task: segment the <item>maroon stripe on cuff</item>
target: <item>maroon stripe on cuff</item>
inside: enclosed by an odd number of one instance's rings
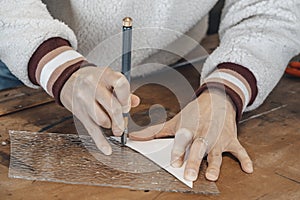
[[[66,82],[71,76],[74,73],[81,68],[86,67],[96,67],[96,65],[86,62],[88,61],[82,60],[84,61],[80,61],[72,65],[65,69],[59,77],[55,82],[52,88],[52,92],[54,96],[55,100],[56,103],[62,106],[63,106],[62,101],[61,103],[60,97],[61,91],[63,87]]]
[[[222,91],[224,91],[225,89],[226,94],[230,97],[234,104],[236,108],[237,117],[236,115],[237,122],[241,119],[242,115],[243,107],[243,102],[240,96],[233,90],[229,87],[221,83],[217,82],[208,82],[210,83],[205,83],[200,87],[196,90],[195,94],[197,97],[203,92],[208,89],[214,88],[215,89],[219,89]]]
[[[39,62],[45,55],[53,50],[62,46],[71,46],[69,42],[69,41],[66,40],[59,37],[53,37],[55,38],[51,38],[45,41],[39,46],[31,57],[28,64],[28,75],[29,79],[33,84],[38,85],[35,74]]]
[[[256,78],[255,77],[251,71],[245,67],[241,65],[229,62],[224,62],[226,63],[222,63],[217,66],[218,69],[228,69],[234,71],[238,73],[245,78],[245,79],[248,83],[251,89],[251,97],[248,105],[246,106],[252,105],[258,93],[257,82]]]

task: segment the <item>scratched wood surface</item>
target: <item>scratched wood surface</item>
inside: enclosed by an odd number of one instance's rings
[[[33,90],[26,87],[19,87],[12,90],[6,90],[1,92],[0,97],[0,116],[1,116],[26,109],[51,102],[53,102],[53,99],[45,93],[40,91],[42,90],[41,89]]]
[[[221,194],[214,196],[191,195],[191,194],[148,191],[136,191],[125,189],[80,185],[72,185],[57,183],[11,179],[7,177],[8,172],[10,145],[8,130],[12,129],[17,130],[54,132],[65,133],[76,133],[71,113],[55,104],[44,92],[23,87],[0,92],[0,199],[110,199],[218,199],[300,199],[300,158],[299,154],[300,144],[300,108],[299,104],[300,94],[300,79],[285,76],[262,106],[256,110],[245,114],[242,121],[239,125],[239,139],[247,150],[254,162],[254,174],[248,175],[242,172],[236,159],[225,153],[220,178],[216,183]],[[152,104],[160,103],[168,108],[168,119],[178,112],[179,107],[168,90],[154,85],[147,85],[135,92],[142,97],[142,105],[132,111],[132,115],[135,120],[144,119],[136,123],[145,124],[149,123],[142,116],[147,115],[147,110]],[[194,88],[197,87],[199,77],[192,68],[179,69],[190,81]],[[213,50],[217,44],[217,36],[207,37],[204,43],[205,48]]]

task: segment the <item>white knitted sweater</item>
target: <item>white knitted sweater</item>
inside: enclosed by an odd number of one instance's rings
[[[69,41],[73,47],[86,56],[95,46],[116,34],[120,33],[121,20],[125,15],[134,18],[134,28],[158,27],[176,31],[176,33],[185,33],[189,32],[191,37],[198,41],[202,39],[206,30],[206,24],[205,17],[218,0],[191,0],[187,1],[177,0],[141,0],[137,1],[129,0],[103,0],[99,1],[93,0],[81,0],[59,1],[44,0],[45,5],[39,0],[0,0],[0,58],[19,79],[29,86],[33,86],[28,78],[27,65],[30,58],[39,45],[49,38],[60,37]],[[255,108],[261,104],[280,79],[289,60],[300,51],[300,1],[294,0],[227,0],[222,16],[222,20],[219,33],[221,41],[220,45],[210,56],[204,66],[201,76],[203,80],[222,62],[232,62],[247,67],[254,75],[257,81],[258,94],[253,104],[247,110]],[[135,40],[134,46],[139,46],[139,43],[151,43],[154,47],[163,49],[180,38],[180,34],[167,35],[154,31],[152,33],[139,35]],[[153,55],[157,62],[167,63],[175,61],[173,56],[168,57],[160,56],[157,50],[143,50],[133,55],[133,65],[136,65]],[[117,51],[119,47],[114,48],[111,44],[109,49],[100,56],[99,65],[110,64],[112,58],[108,56]],[[143,68],[142,72],[137,70],[135,75],[146,74],[154,70],[150,68]],[[187,52],[191,50],[191,46],[182,49]],[[119,65],[112,66],[118,71]]]

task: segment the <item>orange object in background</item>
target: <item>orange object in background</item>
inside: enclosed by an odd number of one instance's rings
[[[291,61],[293,62],[290,62],[285,71],[287,74],[295,76],[300,77],[300,62],[296,61]]]

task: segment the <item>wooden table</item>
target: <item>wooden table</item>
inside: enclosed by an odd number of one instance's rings
[[[125,189],[80,185],[71,185],[59,183],[32,181],[17,179],[11,179],[7,177],[10,155],[10,143],[8,130],[40,131],[64,133],[76,133],[71,113],[56,104],[43,91],[21,87],[0,92],[0,199],[120,199],[248,199],[300,199],[300,158],[299,154],[300,146],[300,108],[299,104],[300,94],[299,79],[285,76],[266,101],[259,109],[245,114],[242,121],[239,125],[239,139],[247,150],[254,162],[254,172],[251,176],[242,172],[238,163],[231,155],[225,153],[220,177],[216,183],[221,193],[215,196],[194,195],[190,194],[149,191],[136,191]],[[174,101],[168,91],[156,85],[148,85],[135,92],[142,97],[142,105],[131,112],[138,119],[153,103],[160,103],[169,109],[169,118],[178,112],[178,106],[174,105]],[[198,84],[199,76],[191,68],[179,69],[190,81],[195,89]],[[209,52],[217,45],[217,36],[207,37],[203,44]]]

